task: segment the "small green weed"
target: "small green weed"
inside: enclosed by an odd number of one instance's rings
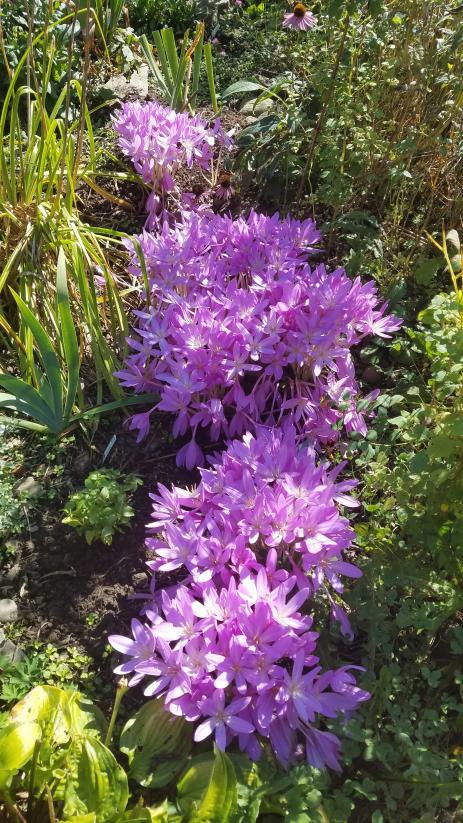
[[[83,489],[73,494],[69,499],[65,507],[66,515],[63,522],[72,526],[81,534],[85,536],[87,543],[91,544],[95,539],[100,540],[107,545],[111,544],[115,533],[123,528],[134,515],[134,511],[127,501],[129,493],[134,491],[142,481],[133,475],[124,476],[121,472],[111,469],[93,471],[86,479]]]

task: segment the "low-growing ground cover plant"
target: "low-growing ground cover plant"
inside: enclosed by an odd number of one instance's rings
[[[134,491],[141,482],[140,478],[130,475],[124,475],[116,469],[100,469],[90,473],[84,483],[84,488],[71,495],[65,507],[65,515],[63,522],[74,527],[86,540],[89,545],[95,540],[100,540],[107,545],[111,544],[115,533],[128,525],[130,520],[134,515],[134,510],[128,501],[129,494]]]

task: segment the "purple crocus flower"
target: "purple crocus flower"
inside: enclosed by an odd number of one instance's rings
[[[195,729],[194,738],[198,743],[215,732],[215,741],[219,749],[225,750],[227,742],[227,727],[234,731],[233,732],[241,734],[251,734],[254,730],[253,724],[238,715],[246,708],[250,701],[249,697],[236,698],[225,708],[225,695],[223,691],[215,693],[213,697],[207,698],[202,702],[201,708],[202,714],[210,716]]]

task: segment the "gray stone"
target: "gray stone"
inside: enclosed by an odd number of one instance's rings
[[[17,646],[12,641],[5,637],[4,633],[0,630],[0,656],[14,663],[18,663],[22,661],[25,656],[23,651]]]
[[[140,572],[132,574],[132,584],[135,589],[143,589],[147,588],[148,582],[148,575],[144,572]]]
[[[130,98],[139,99],[144,99],[148,96],[149,90],[148,84],[149,76],[149,70],[147,65],[142,65],[137,71],[133,72],[131,76],[127,79],[124,75],[116,75],[110,78],[101,88],[103,91],[111,93],[114,97],[125,100]]]
[[[252,115],[256,116],[260,116],[269,113],[274,107],[274,102],[271,98],[266,98],[256,103],[252,100],[247,102],[242,106],[240,110],[242,114]]]
[[[40,495],[42,491],[42,487],[40,483],[32,476],[28,476],[17,486],[16,491],[17,494],[24,494],[30,497],[36,497]]]
[[[4,575],[5,580],[9,583],[14,582],[19,576],[21,572],[21,568],[19,564],[14,564],[11,568],[6,571]]]
[[[13,599],[5,598],[0,600],[0,623],[5,623],[14,622],[18,617],[18,608]]]

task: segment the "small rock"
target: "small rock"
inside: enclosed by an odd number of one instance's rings
[[[0,600],[0,623],[5,623],[14,622],[18,617],[18,608],[13,599],[5,598]]]
[[[32,476],[27,476],[17,487],[15,492],[19,495],[24,494],[30,497],[38,497],[41,493],[43,489],[40,483]]]
[[[90,453],[86,452],[82,452],[78,454],[73,464],[73,469],[76,474],[82,475],[86,475],[91,467],[92,457]]]
[[[256,103],[252,100],[247,102],[242,106],[240,110],[242,114],[252,115],[259,116],[269,113],[274,107],[274,103],[272,99],[267,98]]]
[[[14,564],[11,568],[7,570],[4,576],[5,580],[9,583],[14,582],[18,578],[21,573],[21,568],[19,564]]]
[[[376,386],[381,382],[382,376],[380,372],[372,365],[368,365],[363,372],[362,377],[368,385],[372,386]]]
[[[148,575],[144,572],[139,572],[132,575],[132,582],[134,589],[143,589],[147,588],[148,582]]]
[[[15,663],[19,663],[23,660],[25,656],[23,651],[10,640],[5,637],[4,633],[0,631],[0,657],[5,658],[11,662]]]
[[[128,80],[124,75],[115,75],[108,80],[101,88],[102,92],[111,94],[113,97],[125,100],[131,98],[140,99],[144,99],[148,96],[149,90],[148,84],[149,80],[149,71],[147,65],[142,65],[138,71],[133,72]]]

